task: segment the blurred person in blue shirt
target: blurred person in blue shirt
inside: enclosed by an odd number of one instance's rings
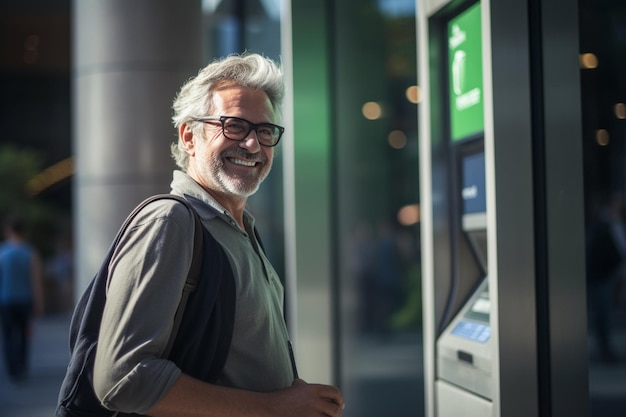
[[[26,240],[25,221],[18,215],[9,215],[5,221],[4,232],[5,239],[0,246],[0,310],[2,317],[2,324],[5,364],[10,377],[15,381],[23,379],[27,375],[31,324],[33,318],[40,315],[43,310],[43,291],[41,282],[40,261],[36,249]]]

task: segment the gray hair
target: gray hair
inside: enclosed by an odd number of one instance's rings
[[[280,117],[282,113],[282,103],[284,95],[284,86],[282,68],[270,59],[257,54],[244,53],[240,55],[231,55],[213,61],[183,85],[175,99],[172,107],[174,111],[172,118],[173,123],[177,130],[184,124],[198,117],[211,114],[212,110],[212,96],[215,86],[224,81],[232,81],[241,86],[265,92],[271,102],[275,116]],[[171,147],[172,156],[177,164],[183,171],[187,171],[188,161],[188,156],[178,139]],[[199,133],[203,127],[200,123],[193,131]]]

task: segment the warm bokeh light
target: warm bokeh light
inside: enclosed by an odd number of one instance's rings
[[[398,212],[397,217],[399,223],[404,226],[409,226],[414,225],[420,222],[420,212],[418,204],[407,205],[402,207]]]
[[[69,157],[45,169],[33,178],[27,182],[26,186],[29,191],[31,196],[34,196],[40,193],[46,189],[71,176],[74,172],[74,166],[73,159]]]
[[[617,118],[622,120],[626,119],[626,105],[623,103],[616,103],[614,107],[615,114]]]
[[[591,53],[585,53],[580,55],[580,67],[584,69],[593,69],[597,68],[599,64],[598,59],[595,54]]]
[[[608,131],[605,129],[598,129],[596,133],[596,141],[599,146],[606,146],[608,145],[610,140]]]
[[[399,130],[394,130],[389,133],[388,138],[388,142],[391,147],[395,149],[401,149],[405,147],[407,142],[407,137],[405,133]]]
[[[421,100],[421,91],[419,86],[415,85],[414,85],[407,88],[405,94],[408,101],[415,104],[419,103]]]
[[[365,118],[369,120],[376,120],[382,118],[382,108],[380,104],[376,102],[368,102],[363,105],[362,109],[362,113]]]

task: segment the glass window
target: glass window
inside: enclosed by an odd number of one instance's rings
[[[626,256],[625,205],[626,182],[624,137],[626,133],[626,83],[623,75],[626,70],[626,58],[623,52],[626,47],[626,8],[620,2],[598,2],[591,0],[579,1],[580,30],[580,51],[583,128],[584,179],[586,210],[588,323],[589,327],[589,385],[592,417],[620,416],[626,406],[626,382],[626,268],[624,260]]]
[[[423,385],[421,343],[421,288],[419,246],[417,102],[419,98],[417,86],[415,0],[375,1],[357,1],[343,0],[335,2],[333,74],[334,78],[334,198],[336,222],[339,335],[339,380],[348,405],[343,416],[366,417],[388,415],[391,411],[395,417],[423,415]]]

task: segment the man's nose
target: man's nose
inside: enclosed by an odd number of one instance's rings
[[[260,143],[258,139],[258,135],[255,129],[251,129],[251,130],[248,134],[244,139],[240,141],[240,145],[248,150],[253,153],[259,152],[261,147]]]

